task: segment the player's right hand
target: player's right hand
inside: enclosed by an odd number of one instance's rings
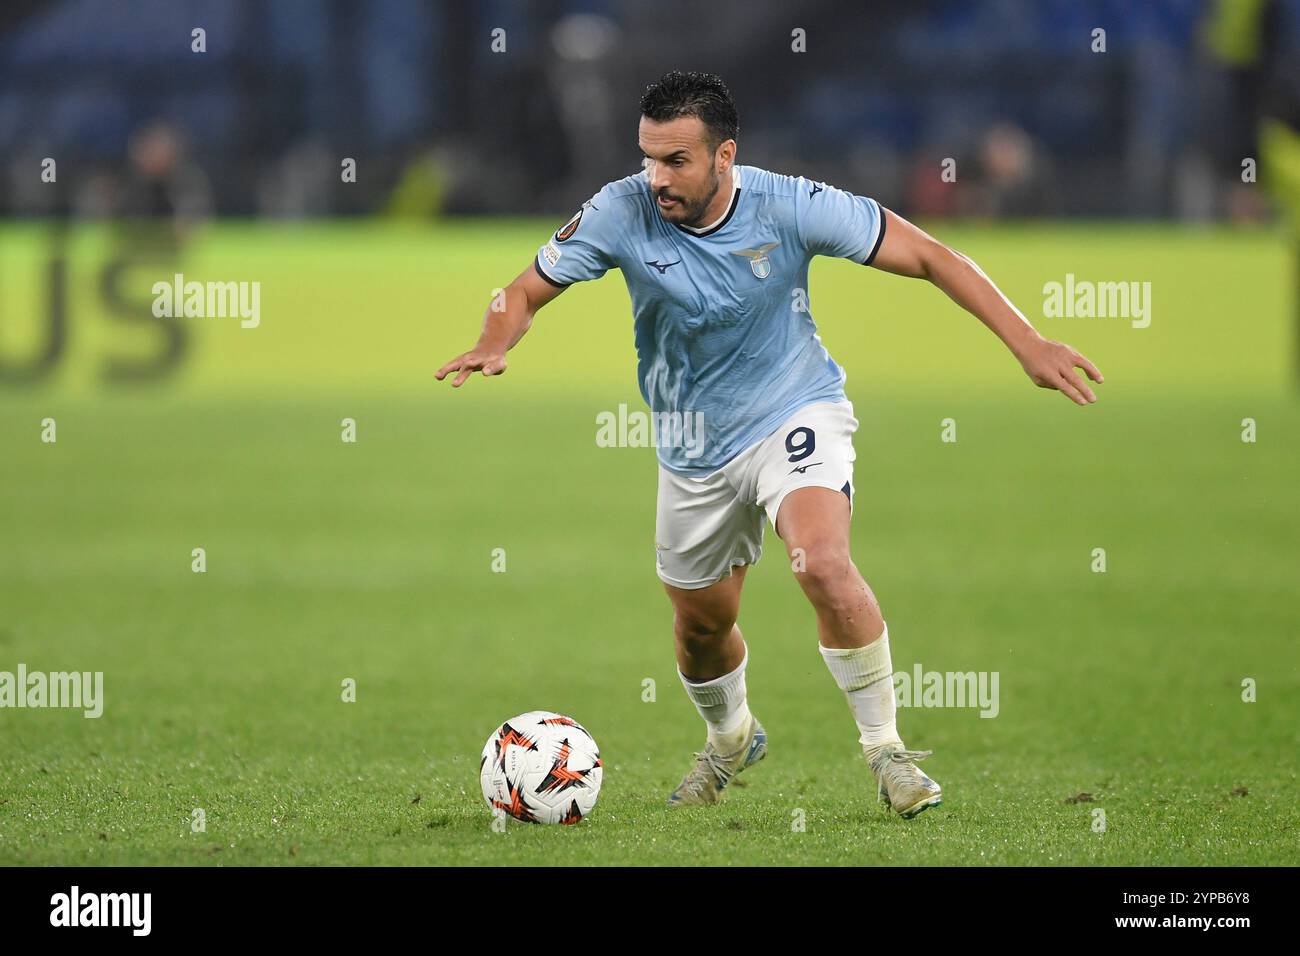
[[[1075,374],[1074,368],[1082,368],[1088,378],[1097,383],[1105,381],[1102,374],[1088,359],[1071,346],[1038,335],[1029,345],[1019,350],[1017,354],[1023,368],[1033,382],[1040,387],[1059,390],[1069,399],[1080,405],[1095,403],[1098,399],[1092,389]]]
[[[440,382],[451,372],[459,372],[451,384],[456,389],[478,369],[485,376],[501,375],[506,371],[507,363],[504,354],[475,350],[471,350],[451,360],[438,370],[435,377]]]

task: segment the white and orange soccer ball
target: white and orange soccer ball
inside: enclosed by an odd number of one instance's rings
[[[480,780],[483,796],[494,813],[501,812],[521,822],[549,824],[575,824],[588,815],[594,807],[601,787],[603,765],[596,742],[587,730],[571,718],[549,711],[532,711],[507,720],[491,734],[483,750],[480,766]]]

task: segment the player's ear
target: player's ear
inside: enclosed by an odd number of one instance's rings
[[[730,166],[734,164],[734,160],[736,151],[736,142],[732,139],[728,139],[719,145],[716,155],[716,159],[718,167],[716,171],[721,175],[729,170]]]

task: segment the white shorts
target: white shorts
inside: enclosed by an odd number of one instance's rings
[[[852,514],[854,450],[851,439],[859,424],[850,401],[818,402],[801,407],[768,437],[749,446],[718,471],[699,479],[677,475],[660,465],[655,536],[658,577],[668,584],[685,589],[704,588],[731,574],[732,566],[756,564],[762,552],[765,512],[775,531],[780,506],[787,493],[802,487],[824,487],[843,492],[848,498]]]

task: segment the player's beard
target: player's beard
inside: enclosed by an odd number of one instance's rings
[[[701,198],[693,202],[687,202],[684,197],[669,195],[669,198],[677,198],[685,213],[677,222],[687,226],[696,227],[703,225],[702,220],[708,207],[713,201],[720,186],[721,178],[714,170],[710,175],[710,182],[708,192]]]

